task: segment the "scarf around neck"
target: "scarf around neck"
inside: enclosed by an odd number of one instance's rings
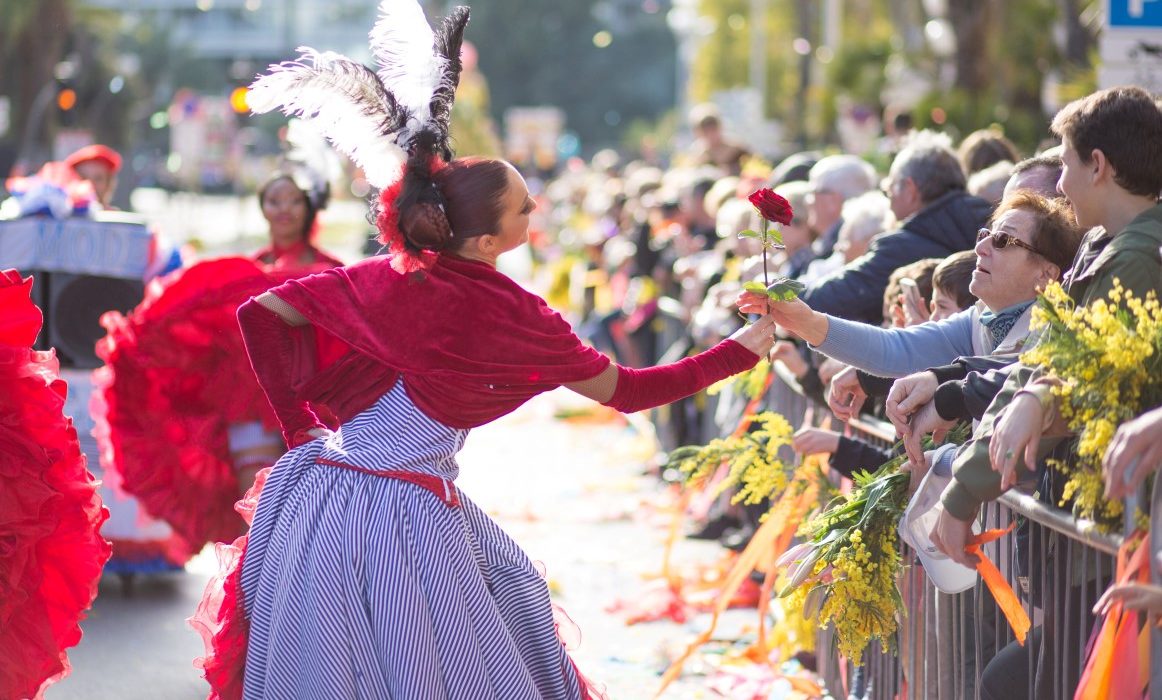
[[[980,314],[979,321],[988,333],[992,343],[990,350],[994,349],[1000,345],[1024,312],[1033,304],[1035,300],[1028,300],[1006,308],[996,313],[986,310]]]

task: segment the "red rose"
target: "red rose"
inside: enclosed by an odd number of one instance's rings
[[[748,198],[758,211],[761,217],[768,221],[785,225],[791,223],[793,216],[793,211],[789,202],[769,188],[762,188],[752,193]]]

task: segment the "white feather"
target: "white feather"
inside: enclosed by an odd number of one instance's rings
[[[289,116],[298,116],[310,121],[342,152],[363,169],[369,183],[380,189],[386,188],[398,179],[407,153],[398,145],[401,134],[383,135],[383,122],[391,113],[390,106],[370,70],[343,56],[329,52],[319,53],[308,47],[301,47],[299,61],[272,65],[268,74],[259,77],[251,86],[246,100],[254,113],[264,113],[279,109]]]
[[[380,4],[380,16],[370,33],[372,51],[380,67],[378,73],[385,84],[402,104],[412,112],[413,120],[409,120],[408,131],[413,132],[430,119],[430,103],[443,73],[446,60],[435,51],[434,33],[417,0],[382,0]]]

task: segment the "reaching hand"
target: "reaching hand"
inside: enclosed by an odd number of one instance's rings
[[[741,313],[749,313],[764,314],[769,313],[779,325],[796,335],[800,335],[803,330],[802,326],[809,318],[813,312],[804,302],[796,298],[789,301],[774,301],[762,294],[745,290],[737,299],[737,304]]]
[[[902,435],[907,432],[909,416],[922,406],[932,401],[939,384],[935,374],[929,371],[924,371],[903,377],[894,382],[887,398],[886,405],[886,415],[896,428],[898,434]]]
[[[995,429],[989,443],[990,462],[993,470],[1001,474],[1001,489],[1008,489],[1016,483],[1016,468],[1019,457],[1023,456],[1027,470],[1031,471],[1035,469],[1038,445],[1042,435],[1043,409],[1038,397],[1028,394],[1017,394],[997,420]]]
[[[1105,484],[1105,494],[1107,498],[1122,498],[1136,490],[1141,484],[1147,475],[1162,468],[1162,408],[1157,408],[1123,424],[1118,429],[1106,452],[1103,461],[1103,473]]]
[[[791,447],[797,454],[808,455],[823,453],[834,454],[838,449],[840,436],[837,432],[815,428],[803,428],[796,432],[792,439]]]
[[[1142,583],[1129,583],[1125,584],[1116,584],[1107,589],[1095,605],[1093,609],[1094,614],[1105,615],[1115,602],[1120,602],[1125,607],[1132,609],[1158,613],[1162,613],[1162,587],[1154,584]]]
[[[932,315],[926,301],[917,292],[913,294],[902,294],[900,297],[905,327],[910,327],[928,321]]]
[[[835,375],[831,380],[828,396],[828,405],[836,416],[841,420],[846,422],[858,414],[867,398],[867,396],[858,380],[857,371],[854,367],[848,367]]]
[[[761,358],[766,358],[774,344],[775,321],[769,316],[763,316],[754,322],[740,329],[730,336],[730,339],[736,341]]]
[[[820,365],[818,371],[821,382],[826,383],[830,383],[836,374],[850,366],[833,358],[828,358]]]
[[[774,344],[771,355],[771,359],[781,361],[786,367],[789,372],[797,378],[801,378],[807,374],[809,366],[802,356],[795,344],[784,340],[780,340]]]

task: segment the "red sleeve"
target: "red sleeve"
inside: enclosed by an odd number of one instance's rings
[[[618,366],[618,379],[614,394],[605,404],[625,414],[664,405],[691,395],[716,382],[753,367],[760,358],[734,340],[726,340],[699,354],[674,363],[645,369],[634,369]]]
[[[292,448],[314,439],[306,433],[312,429],[325,427],[306,402],[296,397],[296,387],[314,374],[314,358],[303,352],[305,343],[301,333],[309,332],[309,327],[291,327],[277,314],[251,299],[238,309],[238,319],[251,366],[280,424],[286,444]]]

